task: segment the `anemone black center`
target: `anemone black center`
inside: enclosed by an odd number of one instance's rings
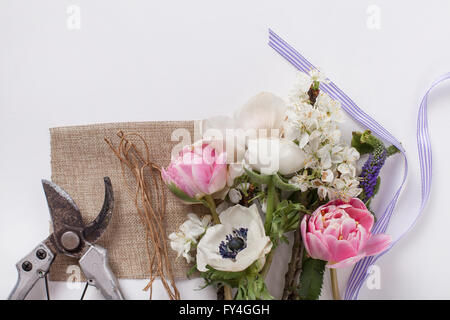
[[[221,256],[225,259],[231,259],[235,261],[237,254],[241,251],[247,247],[247,238],[248,228],[237,228],[233,229],[232,233],[227,235],[223,241],[219,245],[219,252]]]
[[[245,245],[245,240],[240,237],[234,237],[229,241],[228,245],[227,245],[230,250],[234,252],[237,252],[243,249]]]

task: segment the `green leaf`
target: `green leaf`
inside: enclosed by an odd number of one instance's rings
[[[401,151],[393,145],[390,146],[386,148],[387,154],[388,158],[389,157]]]
[[[260,174],[246,168],[244,168],[244,169],[250,180],[252,184],[256,185],[267,184],[269,183],[272,178],[272,176],[268,175]]]
[[[360,138],[360,142],[364,144],[369,145],[375,149],[376,149],[381,146],[384,147],[384,144],[381,142],[382,141],[373,135],[372,134],[370,130],[365,130],[362,134]]]
[[[208,271],[199,273],[206,283],[205,287],[210,285],[217,284],[221,285],[222,284],[227,284],[233,287],[237,287],[239,284],[241,278],[245,276],[245,270],[240,272],[229,272],[217,270],[209,266],[207,266]]]
[[[264,280],[259,274],[253,274],[248,274],[246,277],[242,278],[239,284],[238,289],[235,300],[269,300],[273,299],[268,290]]]
[[[284,181],[277,173],[273,175],[273,182],[276,188],[277,188],[284,191],[296,191],[300,190],[300,188],[294,185]]]
[[[205,284],[203,288],[210,285],[216,285],[221,286],[225,284],[237,289],[236,300],[240,300],[273,299],[269,292],[263,279],[258,272],[260,268],[259,262],[256,262],[243,271],[237,272],[232,272],[220,271],[208,266],[207,267],[208,271],[200,273],[200,276],[204,278]]]
[[[352,132],[352,137],[351,146],[353,147],[362,155],[369,153],[370,153],[374,150],[373,146],[372,146],[369,144],[361,142],[361,140],[363,133],[359,132]]]
[[[299,286],[298,293],[301,299],[308,300],[317,300],[320,295],[322,287],[326,261],[319,260],[310,258],[306,258],[303,262],[302,268],[302,272],[300,276]]]
[[[312,88],[314,90],[318,90],[320,85],[320,81],[313,81]]]
[[[171,192],[181,200],[188,203],[193,204],[198,204],[203,203],[201,200],[190,197],[183,191],[177,187],[174,183],[168,183],[167,186]]]
[[[187,272],[186,275],[188,279],[194,274],[198,271],[197,266],[195,263]]]
[[[299,225],[300,219],[303,213],[309,212],[302,204],[293,202],[289,200],[284,200],[279,202],[274,212],[273,211],[272,223],[269,235],[274,243],[278,243],[278,240],[284,241],[284,234],[297,229]]]

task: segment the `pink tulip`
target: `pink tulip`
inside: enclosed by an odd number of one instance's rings
[[[354,264],[364,257],[378,254],[386,249],[391,244],[391,237],[384,234],[370,234],[374,223],[374,218],[362,201],[356,198],[352,198],[348,203],[341,200],[334,200],[320,207],[311,215],[305,215],[301,224],[301,231],[306,250],[312,258],[328,261],[327,266],[331,268],[342,268]]]
[[[211,144],[205,142],[201,142],[196,144],[184,147],[177,157],[173,158],[170,164],[166,169],[162,169],[162,177],[165,182],[174,193],[184,200],[190,200],[199,199],[205,195],[210,195],[224,189],[226,185],[227,174],[226,153],[217,151]],[[184,195],[179,193],[180,189]],[[185,195],[192,199],[185,198]]]

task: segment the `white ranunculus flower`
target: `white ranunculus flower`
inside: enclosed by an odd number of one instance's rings
[[[272,244],[269,237],[265,235],[263,223],[255,204],[248,208],[240,205],[235,205],[222,212],[219,216],[221,223],[208,228],[205,234],[198,243],[196,260],[198,270],[204,272],[208,270],[207,266],[223,271],[236,272],[244,270],[254,263],[255,261],[264,259],[266,254],[270,251]]]
[[[189,264],[193,258],[190,254],[191,246],[192,244],[196,244],[200,236],[204,234],[211,222],[212,217],[208,215],[203,216],[201,220],[196,214],[190,213],[188,215],[188,219],[180,226],[178,231],[174,232],[169,235],[170,245],[173,250],[177,252],[177,257],[183,256]]]
[[[265,92],[261,92],[252,98],[235,112],[233,117],[221,116],[213,117],[202,121],[201,127],[203,139],[213,141],[226,151],[228,168],[227,182],[227,186],[232,186],[235,178],[240,176],[245,172],[242,165],[248,139],[260,136],[267,136],[275,135],[277,139],[280,135],[283,122],[286,110],[286,103],[280,98],[271,93]],[[218,198],[223,198],[229,190],[225,188],[222,194],[215,196]],[[262,128],[266,133],[259,132]]]
[[[233,117],[221,116],[212,117],[202,121],[202,138],[223,140],[227,144],[226,151],[236,149],[236,157],[238,162],[242,159],[241,152],[243,145],[245,149],[246,140],[250,138],[255,138],[263,134],[258,130],[266,130],[266,137],[275,135],[278,138],[281,132],[286,111],[286,104],[282,99],[271,93],[267,92],[261,92],[252,98],[240,108],[235,111]]]
[[[246,103],[235,111],[233,117],[223,116],[215,116],[202,121],[202,136],[205,138],[212,138],[224,140],[230,143],[233,141],[239,141],[246,136],[256,138],[259,129],[265,129],[269,135],[272,130],[281,130],[285,116],[286,110],[286,104],[280,97],[268,92],[261,92],[252,98]],[[236,137],[239,139],[234,139]]]
[[[281,129],[284,120],[286,109],[286,104],[280,97],[268,92],[262,92],[251,98],[251,99],[242,107],[235,111],[233,118],[237,128],[240,128],[246,130],[255,130],[266,129],[269,135],[271,129]]]
[[[258,139],[251,139],[248,145],[248,149],[245,157],[247,162],[253,169],[258,171],[263,174],[270,175],[280,172],[281,174],[286,175],[292,174],[303,168],[304,169],[306,156],[304,151],[298,147],[295,143],[287,139],[269,138],[262,138]]]

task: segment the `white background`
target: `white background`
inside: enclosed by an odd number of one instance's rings
[[[229,114],[253,95],[265,89],[286,98],[296,75],[295,70],[267,45],[267,28],[271,27],[318,66],[366,111],[381,123],[402,142],[408,153],[410,164],[410,175],[388,232],[395,237],[405,228],[417,211],[420,195],[420,178],[415,137],[417,111],[422,95],[435,77],[450,70],[450,3],[446,1],[284,1],[113,1],[109,0],[71,1],[41,1],[0,0],[0,298],[6,298],[16,280],[15,263],[48,235],[49,215],[39,179],[50,177],[49,127],[106,122],[197,119],[220,114]],[[450,271],[448,181],[450,177],[448,141],[450,86],[444,83],[430,98],[430,133],[432,138],[434,173],[431,199],[419,223],[409,235],[377,263],[380,268],[381,290],[370,290],[364,285],[359,298],[368,299],[391,299],[450,298]],[[376,208],[381,212],[401,173],[402,164],[398,155],[396,160],[391,160],[383,172],[383,192],[376,200]],[[213,290],[194,291],[202,282],[193,280],[179,282],[182,298],[215,298]],[[127,298],[147,298],[148,294],[141,291],[147,281],[120,280]],[[277,259],[270,276],[270,289],[275,295],[279,293],[283,276],[282,259]],[[81,30],[67,29],[67,7],[77,5],[81,10]],[[64,283],[51,283],[53,298],[77,298],[81,290],[69,290]],[[367,28],[369,5],[376,5],[380,10],[380,29]],[[43,298],[42,283],[30,295],[34,298]],[[164,298],[166,293],[157,285],[155,297]],[[348,271],[339,271],[343,289]],[[101,297],[95,290],[90,289],[87,298]],[[330,298],[327,278],[323,298]]]

